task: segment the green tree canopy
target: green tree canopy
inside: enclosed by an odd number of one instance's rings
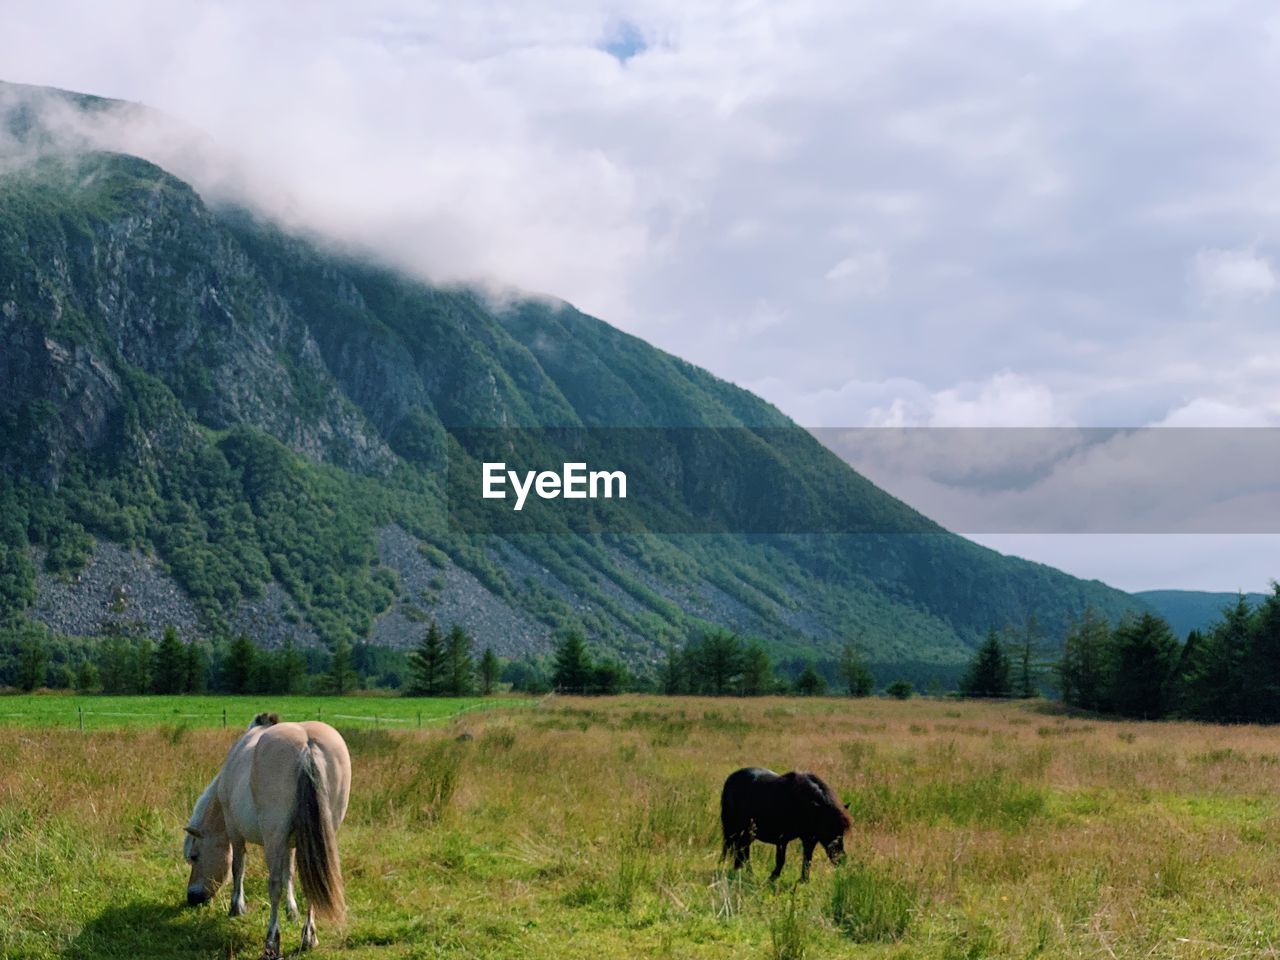
[[[1011,694],[1011,667],[1010,660],[996,630],[991,629],[973,656],[960,682],[961,695],[972,697],[1004,698]]]

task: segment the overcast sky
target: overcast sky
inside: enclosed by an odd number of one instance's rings
[[[0,34],[0,77],[141,101],[185,120],[243,158],[260,194],[301,223],[353,238],[436,280],[483,278],[555,295],[767,397],[805,426],[1280,426],[1280,129],[1274,114],[1280,79],[1280,10],[1268,2],[997,0],[899,3],[618,3],[239,2],[116,0],[110,4],[5,1]],[[1123,587],[1263,588],[1280,570],[1278,538],[1077,538],[1024,535],[999,545]]]

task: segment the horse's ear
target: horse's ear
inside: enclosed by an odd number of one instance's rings
[[[847,812],[850,808],[849,802],[844,802],[843,807]]]
[[[187,826],[183,829],[189,834],[197,839],[203,839],[203,833],[199,829],[189,826]]]

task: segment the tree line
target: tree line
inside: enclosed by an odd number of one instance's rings
[[[372,686],[415,696],[487,695],[503,684],[516,691],[602,695],[629,691],[701,696],[820,695],[832,692],[859,698],[877,689],[870,665],[856,643],[847,642],[834,660],[821,662],[773,660],[761,640],[713,629],[680,645],[669,644],[661,661],[646,671],[634,671],[614,658],[593,653],[580,630],[561,633],[550,657],[503,660],[488,646],[478,653],[474,638],[458,623],[444,631],[432,620],[412,652],[340,640],[330,649],[285,644],[265,650],[243,635],[228,640],[184,642],[172,626],[156,642],[138,630],[118,629],[97,641],[52,636],[40,625],[22,621],[0,631],[0,685],[27,690],[46,687],[113,694],[229,693],[240,694],[347,693]],[[958,680],[958,694],[971,697],[1032,697],[1048,686],[1067,704],[1086,710],[1149,719],[1175,717],[1211,721],[1280,722],[1280,584],[1255,610],[1242,595],[1213,625],[1180,641],[1162,618],[1148,612],[1112,624],[1091,608],[1070,625],[1058,659],[1046,658],[1046,637],[1033,616],[1020,630],[989,631]],[[883,688],[890,696],[910,697],[914,685],[902,678]]]
[[[1242,595],[1205,631],[1192,630],[1182,643],[1163,620],[1151,614],[1128,618],[1113,627],[1091,610],[1069,631],[1057,673],[1063,700],[1073,706],[1125,716],[1152,719],[1175,717],[1216,722],[1251,722],[1272,723],[1280,721],[1280,584],[1275,584],[1271,593],[1254,609]]]
[[[1038,695],[1041,680],[1056,684],[1058,698],[1069,705],[1089,711],[1153,720],[1173,717],[1214,722],[1280,722],[1280,584],[1275,584],[1271,595],[1254,609],[1242,594],[1207,630],[1193,630],[1181,642],[1164,619],[1150,612],[1126,616],[1114,625],[1091,607],[1069,626],[1058,660],[1047,663],[1041,656],[1043,638],[1033,618],[1020,634],[989,632],[972,657],[958,687],[962,697],[1025,697]]]

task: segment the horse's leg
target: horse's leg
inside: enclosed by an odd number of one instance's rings
[[[318,940],[315,923],[314,911],[309,902],[308,904],[307,917],[302,929],[301,940],[301,946],[303,950],[311,949],[318,946]]]
[[[296,860],[295,851],[292,847],[290,850],[289,869],[286,881],[285,893],[286,915],[290,921],[297,921],[299,914],[298,907],[295,895],[294,884],[294,877],[296,870]]]
[[[803,848],[803,856],[800,882],[807,882],[808,878],[810,865],[813,855],[815,847],[815,842],[810,840],[802,840]]]
[[[242,838],[232,842],[232,883],[230,913],[231,918],[243,915],[247,910],[243,887],[243,883],[246,860],[245,842]]]
[[[281,938],[279,919],[279,907],[290,865],[290,853],[287,831],[280,830],[268,833],[264,829],[264,844],[269,873],[269,888],[270,914],[267,934],[261,960],[280,960],[282,955],[280,950]]]
[[[777,851],[775,867],[770,875],[769,880],[774,881],[778,879],[782,872],[785,864],[787,843],[784,841],[777,844]]]

